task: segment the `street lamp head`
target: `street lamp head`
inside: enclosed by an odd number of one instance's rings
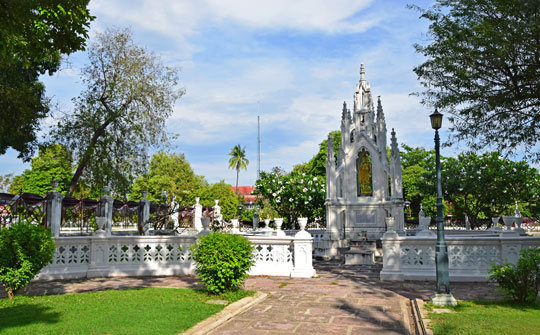
[[[437,130],[441,128],[442,122],[443,114],[439,113],[437,109],[435,109],[435,112],[430,115],[431,125],[433,129]]]

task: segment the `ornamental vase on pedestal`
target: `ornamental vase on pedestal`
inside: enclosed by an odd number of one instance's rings
[[[305,230],[306,226],[307,226],[307,222],[308,218],[306,217],[300,217],[302,218],[298,218],[298,223],[300,227],[300,230]]]

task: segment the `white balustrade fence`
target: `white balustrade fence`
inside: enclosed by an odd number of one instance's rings
[[[93,277],[150,276],[175,275],[190,275],[195,274],[195,267],[189,247],[196,242],[198,236],[94,236],[92,237],[59,237],[55,239],[56,249],[52,263],[43,269],[38,276],[37,280],[67,279]],[[252,242],[256,262],[249,272],[252,275],[290,276],[295,277],[312,277],[315,273],[312,266],[311,252],[312,248],[312,238],[303,234],[298,234],[294,237],[286,236],[245,236]]]
[[[520,249],[540,247],[540,237],[520,236],[476,236],[472,237],[458,236],[445,236],[448,249],[450,281],[488,281],[487,276],[492,263],[516,263],[520,256]],[[435,254],[436,236],[431,237],[415,236],[399,236],[394,233],[387,233],[382,237],[383,251],[383,268],[380,274],[381,280],[401,281],[406,280],[436,280],[435,265]]]

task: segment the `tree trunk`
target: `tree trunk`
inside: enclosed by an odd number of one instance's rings
[[[98,140],[104,133],[109,124],[116,118],[115,113],[111,113],[109,117],[99,128],[95,130],[93,135],[82,158],[72,179],[70,182],[70,184],[65,196],[67,197],[71,197],[79,180],[91,157],[95,146]]]
[[[236,184],[236,194],[238,197],[238,187],[239,173],[239,169],[237,169],[237,173]]]
[[[13,290],[8,288],[7,290],[7,294],[10,302],[13,302],[14,296],[14,294]]]

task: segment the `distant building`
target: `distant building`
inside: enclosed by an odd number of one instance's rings
[[[255,188],[256,187],[250,186],[238,186],[238,190],[237,192],[236,187],[232,186],[232,190],[236,193],[243,198],[244,207],[247,209],[251,209],[254,207],[257,196],[252,194]]]

